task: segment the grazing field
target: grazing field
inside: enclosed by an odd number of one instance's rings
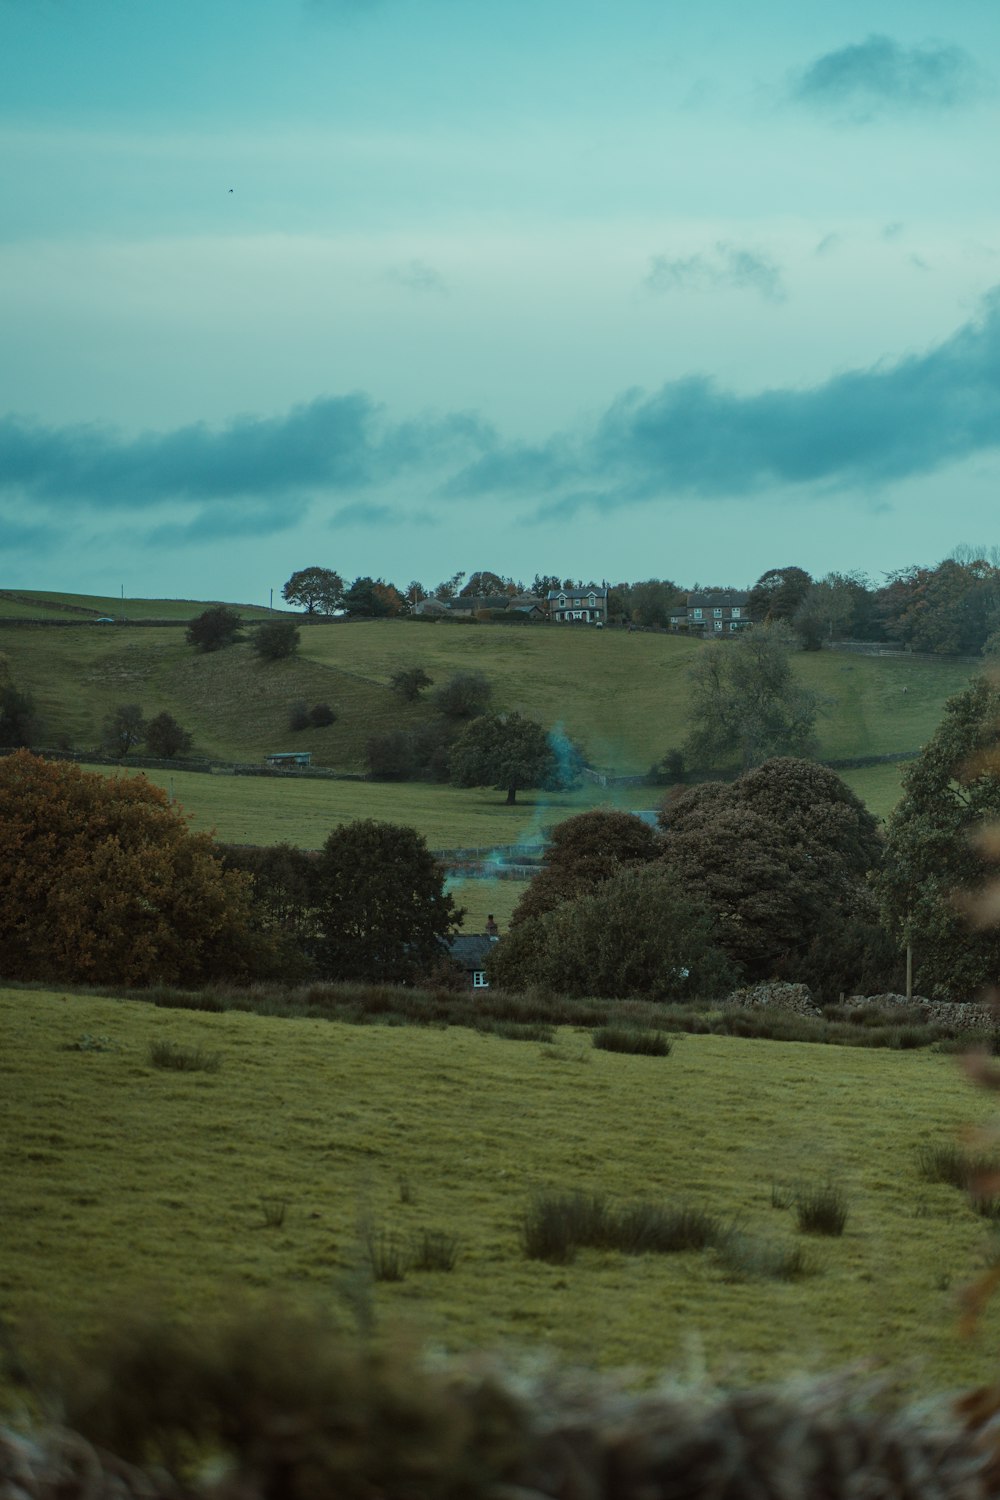
[[[134,599],[117,596],[94,596],[46,591],[26,590],[8,591],[0,589],[0,618],[64,619],[75,614],[87,619],[110,617],[114,619],[165,619],[190,620],[219,601],[205,601],[162,599]],[[269,616],[272,612],[266,605],[232,605],[244,616]]]
[[[98,745],[103,717],[119,702],[138,702],[149,715],[167,709],[194,734],[196,753],[232,761],[258,761],[271,750],[309,749],[317,764],[354,772],[365,768],[365,745],[370,735],[418,723],[434,715],[429,701],[406,705],[390,688],[391,674],[400,667],[423,666],[438,685],[456,671],[482,671],[494,685],[496,707],[530,714],[551,727],[560,724],[583,744],[592,765],[631,774],[645,771],[686,737],[689,696],[688,671],[703,646],[677,636],[555,627],[453,626],[402,620],[303,626],[299,657],[278,663],[261,663],[246,642],[210,655],[195,653],[177,628],[81,626],[77,629],[5,629],[0,617],[0,646],[18,686],[32,692],[39,710],[38,743],[86,749]],[[918,749],[937,725],[945,699],[964,685],[973,671],[970,663],[823,652],[794,657],[795,672],[817,693],[823,706],[817,725],[823,758],[844,758]],[[328,728],[289,733],[289,708],[297,701],[331,704],[339,718]],[[164,602],[150,601],[150,615]]]
[[[954,1059],[927,1052],[883,1052],[679,1035],[668,1058],[598,1052],[587,1033],[564,1029],[550,1046],[469,1032],[192,1014],[68,992],[0,991],[0,1132],[4,1209],[0,1225],[0,1314],[21,1337],[41,1318],[68,1337],[149,1296],[194,1319],[234,1292],[275,1290],[340,1310],[346,1324],[363,1301],[384,1328],[399,1322],[443,1349],[546,1347],[591,1364],[649,1370],[701,1365],[725,1380],[766,1379],[863,1360],[889,1365],[909,1389],[948,1388],[993,1376],[1000,1316],[992,1309],[976,1341],[960,1340],[955,1328],[956,1290],[983,1263],[991,1232],[955,1189],[925,1182],[917,1165],[921,1147],[951,1141],[962,1124],[986,1118],[989,1100],[965,1084]],[[719,1249],[660,1255],[582,1250],[568,1266],[528,1260],[520,1238],[531,1195],[545,1188],[607,1193],[610,1204],[689,1205],[739,1229],[741,1246],[804,1248],[813,1273],[790,1282],[755,1276],[752,1255],[728,1261]],[[372,1280],[371,1246],[401,1252],[439,1233],[458,1242],[454,1270],[408,1271],[396,1284]],[[849,1212],[842,1237],[803,1235],[786,1203],[794,1183],[841,1189]],[[214,1062],[214,1070],[185,1071],[163,1065],[180,1052]]]

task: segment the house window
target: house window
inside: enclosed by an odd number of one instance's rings
[[[473,988],[489,988],[486,971],[473,971]]]
[[[695,620],[701,620],[703,616],[703,612],[701,608],[695,608],[693,611],[693,616]]]
[[[714,620],[714,629],[717,631],[721,631],[723,627],[723,623],[720,618],[720,620]]]
[[[721,607],[715,607],[713,610],[713,616],[717,618],[721,618],[723,612]]]
[[[741,611],[741,607],[737,606],[733,606],[731,610],[732,617],[736,619],[740,618]]]

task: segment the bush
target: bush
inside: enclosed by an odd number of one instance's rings
[[[102,730],[102,743],[112,754],[124,756],[144,739],[147,733],[147,727],[140,705],[133,703],[119,705],[106,716]]]
[[[398,670],[392,674],[390,681],[393,690],[401,696],[406,702],[417,702],[422,691],[433,684],[433,680],[422,667],[412,667]]]
[[[607,1213],[604,1197],[596,1194],[541,1192],[534,1196],[522,1219],[522,1245],[527,1258],[558,1264],[568,1264],[573,1260],[578,1246],[602,1243]]]
[[[276,661],[290,658],[297,650],[300,640],[299,628],[294,620],[285,618],[265,621],[256,628],[253,637],[253,650],[260,659],[268,661]]]
[[[203,652],[215,652],[241,639],[242,622],[237,612],[225,605],[217,605],[206,610],[189,624],[186,631],[187,642]]]
[[[305,730],[311,726],[311,718],[309,709],[304,700],[297,700],[291,704],[289,711],[289,728],[294,732]]]
[[[654,1056],[668,1056],[672,1048],[671,1040],[660,1033],[613,1027],[605,1027],[594,1032],[592,1040],[595,1048],[612,1052]]]
[[[492,686],[480,671],[455,673],[434,695],[434,703],[439,713],[448,718],[465,720],[474,718],[486,712],[492,696]]]
[[[172,758],[176,755],[185,753],[191,749],[192,737],[169,712],[162,711],[147,723],[145,729],[145,738],[147,749],[158,758]]]
[[[318,703],[309,711],[309,723],[314,728],[322,728],[330,726],[336,721],[338,716],[335,710],[327,703]]]

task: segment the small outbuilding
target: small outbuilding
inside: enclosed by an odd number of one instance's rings
[[[265,759],[265,764],[274,769],[294,770],[300,768],[309,767],[311,763],[311,752],[305,751],[298,751],[294,752],[280,752],[267,755]]]

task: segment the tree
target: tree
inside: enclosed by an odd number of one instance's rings
[[[225,869],[239,871],[248,882],[251,923],[275,949],[274,969],[284,982],[305,980],[315,972],[313,958],[317,941],[316,899],[315,884],[316,855],[285,843],[272,846],[219,846],[218,854]]]
[[[940,654],[974,654],[980,652],[1000,622],[1000,569],[982,559],[963,563],[947,558],[934,569],[916,567],[900,571],[890,576],[877,598],[884,617],[886,634],[915,650]]]
[[[355,579],[343,597],[343,606],[352,616],[379,618],[401,613],[404,605],[404,599],[392,585],[368,576],[361,576]]]
[[[703,901],[686,890],[684,881],[658,863],[623,869],[590,892],[541,915],[526,920],[501,938],[488,964],[492,983],[517,990],[540,984],[570,996],[599,996],[614,999],[637,997],[666,1000],[726,994],[739,974],[715,940],[713,915]]]
[[[831,573],[809,587],[792,619],[792,625],[807,650],[819,649],[824,641],[836,639],[869,640],[880,639],[882,634],[881,624],[877,616],[876,601],[869,582],[862,574],[843,574]]]
[[[100,984],[200,983],[215,977],[241,978],[266,966],[267,945],[251,931],[245,880],[220,868],[209,835],[191,833],[185,814],[170,804],[167,794],[141,776],[108,777],[84,771],[72,763],[46,762],[22,749],[0,761],[0,946],[5,976],[18,979]]]
[[[206,653],[221,649],[241,639],[242,622],[236,611],[225,605],[211,606],[190,622],[185,633],[189,644]]]
[[[833,771],[798,758],[776,758],[729,784],[711,783],[671,793],[661,808],[665,858],[688,889],[706,902],[715,915],[720,943],[751,979],[783,978],[807,982],[831,999],[872,973],[887,959],[868,876],[879,867],[882,849],[877,823],[861,802]]]
[[[392,675],[390,681],[392,689],[408,702],[417,702],[422,691],[433,684],[433,680],[421,666],[398,669]]]
[[[661,840],[654,829],[633,814],[601,808],[575,815],[556,826],[546,849],[544,868],[530,883],[512,915],[512,926],[592,891],[596,886],[620,873],[624,869],[651,862],[662,855]]]
[[[344,590],[343,580],[334,570],[318,566],[312,566],[294,572],[282,588],[282,596],[286,602],[304,607],[307,614],[319,613],[332,614],[340,606]]]
[[[491,786],[507,791],[507,805],[514,805],[518,790],[530,787],[557,788],[562,783],[558,758],[550,737],[541,725],[516,713],[504,714],[485,714],[473,720],[463,732],[452,749],[450,764],[452,781],[459,786]]]
[[[120,704],[105,717],[102,732],[102,744],[113,753],[124,757],[133,748],[146,738],[147,727],[140,704]]]
[[[471,574],[460,591],[460,597],[497,596],[501,595],[512,596],[520,590],[512,579],[488,570],[480,570]]]
[[[300,633],[294,619],[282,618],[265,621],[256,627],[253,637],[253,650],[260,659],[268,661],[276,661],[289,658],[297,651],[300,641]]]
[[[780,621],[791,622],[812,584],[812,578],[805,570],[794,566],[767,570],[756,582],[749,594],[748,605],[752,619],[766,623]]]
[[[317,960],[320,971],[327,979],[414,983],[440,960],[445,943],[454,933],[463,915],[445,891],[445,870],[430,853],[422,836],[409,827],[363,819],[334,830],[326,840],[316,865],[316,899],[319,940]]]
[[[191,748],[192,737],[168,711],[161,711],[145,725],[145,739],[147,748],[155,757],[168,758],[185,753]]]
[[[1000,931],[972,931],[960,909],[995,872],[973,839],[984,824],[1000,819],[1000,690],[990,681],[981,677],[946,703],[943,721],[903,778],[903,795],[889,819],[884,862],[875,886],[885,922],[899,949],[912,942],[915,984],[924,993],[949,998],[968,999],[984,984],[1000,981]]]
[[[337,721],[338,715],[336,710],[326,702],[315,704],[309,712],[309,723],[312,728],[324,728],[330,726]]]
[[[440,714],[451,719],[471,719],[485,712],[492,696],[492,687],[484,674],[478,671],[456,673],[434,694],[434,704]]]
[[[643,582],[636,582],[625,587],[622,603],[626,612],[634,624],[645,627],[668,627],[671,610],[677,607],[684,597],[678,586],[670,580],[651,579]]]
[[[30,694],[16,688],[11,682],[0,686],[0,745],[11,747],[22,747],[30,744],[35,722],[35,710],[34,701]]]
[[[706,766],[738,762],[745,771],[778,754],[806,755],[813,751],[816,696],[795,681],[790,662],[794,639],[786,626],[759,626],[730,640],[707,643],[691,671],[692,695],[690,712],[691,728],[684,747],[689,764]]]

